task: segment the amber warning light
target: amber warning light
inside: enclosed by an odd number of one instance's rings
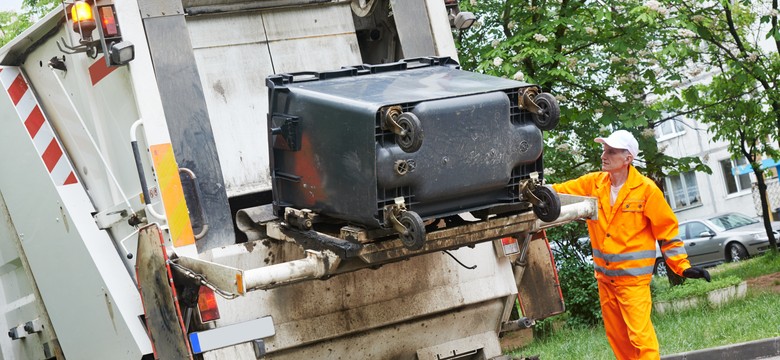
[[[91,5],[85,1],[75,1],[71,7],[71,18],[73,22],[73,30],[81,35],[83,41],[91,41],[92,37],[92,32],[96,27],[96,25],[92,11]]]

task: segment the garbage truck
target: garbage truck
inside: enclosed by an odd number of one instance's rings
[[[501,335],[565,310],[545,229],[598,214],[594,199],[559,195],[544,184],[544,131],[553,130],[560,114],[554,96],[535,85],[461,70],[452,34],[474,24],[474,15],[460,10],[456,0],[68,0],[0,49],[0,323],[8,333],[0,338],[0,359],[502,359]]]

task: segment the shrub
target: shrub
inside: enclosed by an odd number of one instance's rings
[[[601,314],[598,293],[598,286],[594,274],[593,265],[582,261],[572,257],[565,257],[557,262],[559,269],[559,278],[566,307],[566,309],[570,316],[567,320],[567,324],[574,326],[586,325],[587,326],[599,323],[601,319]]]
[[[581,241],[582,234],[586,233],[584,223],[571,223],[548,231],[548,239],[556,239],[554,254],[558,271],[559,279],[568,315],[567,324],[574,327],[595,325],[601,321],[601,313],[598,295],[598,286],[594,274],[594,269],[590,257],[592,252],[589,241]]]

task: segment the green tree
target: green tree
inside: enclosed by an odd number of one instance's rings
[[[560,182],[600,169],[601,147],[593,143],[593,137],[607,135],[615,129],[627,129],[635,135],[643,151],[635,164],[663,190],[665,177],[691,171],[712,172],[698,157],[672,158],[658,148],[654,129],[664,121],[664,107],[657,101],[673,94],[679,83],[686,76],[684,62],[697,60],[697,52],[687,52],[688,33],[675,31],[662,21],[669,12],[654,1],[619,0],[613,1],[560,0],[461,0],[461,9],[476,13],[480,22],[467,31],[455,34],[462,66],[467,69],[536,84],[555,95],[561,105],[561,122],[556,129],[545,133],[545,176],[548,183]],[[677,284],[682,281],[669,271],[670,282]]]
[[[10,11],[0,11],[0,46],[5,45],[32,25],[38,19],[61,4],[59,0],[24,0],[22,4],[22,8],[20,12]]]
[[[613,129],[626,129],[634,133],[643,151],[639,167],[661,186],[670,169],[680,172],[693,170],[710,172],[699,158],[672,158],[659,151],[653,129],[661,122],[662,113],[652,100],[668,95],[681,75],[657,39],[667,37],[667,28],[640,2],[627,0],[606,2],[577,0],[461,0],[461,9],[476,13],[480,23],[456,36],[462,66],[467,69],[537,84],[555,95],[561,105],[561,121],[557,129],[546,133],[545,174],[549,183],[566,180],[600,168],[600,147],[593,144],[593,137],[609,134]]]
[[[678,66],[713,73],[712,80],[708,83],[696,84],[673,96],[666,103],[667,107],[697,118],[701,122],[707,124],[714,138],[727,141],[731,153],[736,156],[745,156],[756,175],[765,228],[770,241],[770,248],[777,252],[777,241],[774,236],[769,219],[769,209],[766,192],[767,188],[761,167],[761,156],[778,158],[778,142],[780,138],[780,90],[777,82],[780,77],[780,29],[778,25],[778,0],[766,1],[724,1],[676,0],[663,3],[668,7],[668,16],[657,14],[658,21],[663,23],[672,31],[686,34],[687,42],[667,45]]]
[[[632,131],[640,142],[643,163],[638,166],[663,189],[663,177],[692,170],[712,173],[698,158],[672,158],[659,151],[652,129],[678,115],[689,115],[708,125],[715,139],[727,140],[734,156],[746,156],[757,176],[766,229],[774,250],[777,244],[768,221],[769,211],[760,159],[765,156],[777,158],[780,138],[780,92],[777,80],[780,76],[780,29],[778,25],[778,1],[720,0],[618,1],[548,0],[461,0],[461,9],[476,13],[479,19],[478,25],[456,36],[463,68],[534,83],[556,95],[560,103],[562,120],[557,129],[546,133],[545,174],[549,183],[574,177],[599,168],[599,147],[592,145],[592,138],[620,127]],[[712,73],[712,82],[690,86],[690,79]]]
[[[19,34],[32,25],[32,22],[29,17],[22,13],[17,13],[13,11],[0,11],[0,46],[4,45],[10,41]]]

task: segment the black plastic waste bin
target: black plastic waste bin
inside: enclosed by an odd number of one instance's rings
[[[370,228],[395,228],[417,230],[425,219],[525,202],[520,193],[520,183],[534,173],[543,176],[543,145],[541,128],[548,130],[558,124],[559,110],[554,98],[531,84],[465,71],[449,58],[421,58],[389,64],[352,66],[329,72],[313,72],[273,75],[268,78],[270,143],[274,207],[277,216],[284,217],[287,208],[307,209],[320,216]]]

